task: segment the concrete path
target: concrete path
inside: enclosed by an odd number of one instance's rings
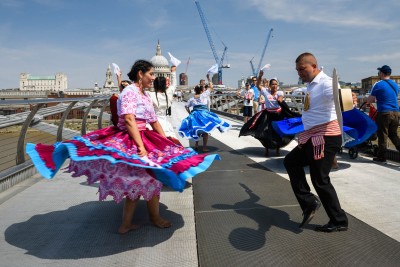
[[[173,227],[166,230],[156,228],[149,224],[145,203],[141,201],[133,222],[141,223],[142,227],[136,231],[123,236],[115,234],[121,219],[122,205],[109,200],[101,202],[97,201],[97,188],[85,185],[85,178],[72,178],[67,174],[60,172],[54,180],[48,181],[36,176],[0,194],[0,231],[3,235],[0,239],[0,266],[137,266],[199,266],[193,199],[201,196],[193,196],[192,187],[187,188],[182,194],[165,189],[161,196],[161,213],[172,221]],[[339,196],[343,209],[356,218],[394,239],[397,245],[400,240],[400,211],[399,207],[400,169],[398,162],[385,165],[372,164],[371,159],[360,156],[352,161],[346,153],[338,156],[340,168],[331,173],[331,178]],[[282,164],[283,157],[295,146],[295,141],[282,149],[281,156],[276,157],[272,150],[268,158],[263,156],[263,149],[260,143],[252,137],[237,137],[242,124],[238,121],[227,119],[233,125],[230,132],[222,134],[214,132],[211,137],[258,164],[287,179],[287,175]],[[187,115],[182,102],[173,104],[174,125],[179,125],[181,119]],[[247,266],[256,266],[251,259],[247,259]],[[214,170],[201,175],[216,175]],[[190,145],[186,140],[181,140],[184,145]]]

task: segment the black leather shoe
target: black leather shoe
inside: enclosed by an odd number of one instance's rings
[[[317,226],[315,229],[315,231],[322,232],[330,233],[331,232],[346,231],[348,230],[348,226],[342,225],[335,225],[331,223],[328,223],[328,224],[321,226]]]
[[[301,228],[305,225],[309,223],[313,218],[315,214],[315,213],[319,208],[321,206],[321,202],[317,200],[314,200],[316,201],[303,212],[303,221],[300,223],[299,228]]]

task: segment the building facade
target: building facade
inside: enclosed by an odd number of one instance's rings
[[[36,76],[25,73],[20,73],[19,91],[42,91],[57,92],[64,91],[68,88],[67,77],[64,73],[57,73],[53,76]]]
[[[103,88],[115,88],[118,86],[115,86],[112,76],[112,73],[110,65],[109,65],[106,72],[106,78]]]
[[[187,73],[180,73],[179,76],[179,85],[188,85],[188,78],[186,74]]]
[[[370,93],[371,90],[374,84],[379,81],[379,77],[377,76],[370,76],[372,77],[365,78],[361,80],[361,88],[359,93],[363,95]],[[400,86],[400,75],[392,75],[391,78],[393,80]]]

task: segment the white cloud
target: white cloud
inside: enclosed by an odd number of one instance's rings
[[[394,61],[399,60],[400,62],[400,52],[396,52],[398,53],[384,54],[374,54],[362,56],[355,57],[351,57],[350,59],[361,62],[375,62]]]
[[[310,23],[321,23],[330,26],[345,26],[355,28],[378,28],[383,29],[388,28],[394,28],[400,25],[392,23],[392,19],[389,13],[384,12],[385,16],[378,16],[380,10],[390,11],[392,6],[398,6],[398,3],[394,1],[386,1],[383,5],[379,4],[375,1],[369,0],[360,1],[342,0],[320,1],[304,0],[295,1],[287,0],[272,1],[260,0],[249,0],[245,5],[255,6],[267,19],[274,20],[278,20],[287,22]]]

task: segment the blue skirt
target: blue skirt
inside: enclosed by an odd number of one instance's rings
[[[225,132],[231,127],[229,123],[220,119],[215,113],[208,111],[206,106],[200,105],[202,106],[195,106],[189,116],[184,119],[183,120],[178,132],[180,136],[188,139],[192,139],[196,141],[199,140],[202,134],[209,133],[216,128],[221,132]]]

